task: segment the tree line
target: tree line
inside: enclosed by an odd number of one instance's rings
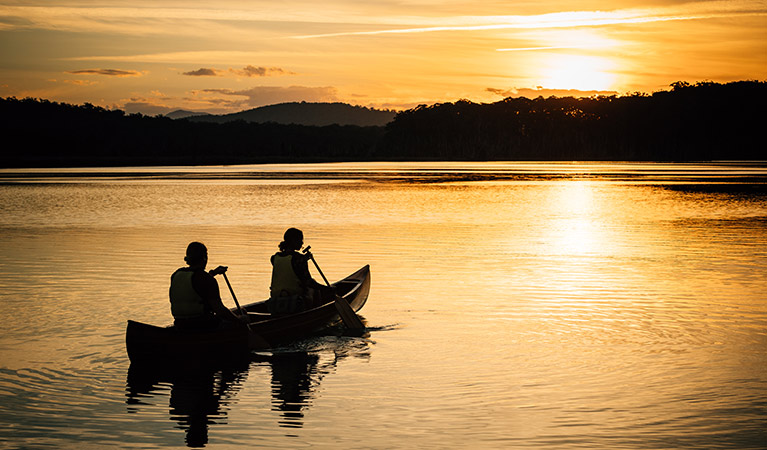
[[[6,149],[0,156],[0,166],[7,167],[231,164],[285,162],[392,160],[573,160],[678,161],[731,159],[744,160],[767,160],[761,134],[767,119],[767,82],[742,81],[723,84],[710,82],[672,84],[670,90],[646,94],[581,98],[566,97],[510,98],[485,105],[464,100],[422,106],[399,112],[387,126],[310,126],[236,121],[219,124],[126,113],[89,104],[77,105],[27,98],[0,98],[0,121]]]
[[[423,106],[399,113],[388,126],[383,145],[388,156],[404,157],[411,153],[422,158],[468,160],[577,160],[676,161],[734,159],[767,159],[761,133],[767,118],[767,82],[743,81],[724,84],[705,82],[693,84],[678,82],[671,85],[671,90],[647,94],[640,93],[624,96],[603,96],[588,98],[559,97],[510,98],[491,104],[480,104],[464,101]]]

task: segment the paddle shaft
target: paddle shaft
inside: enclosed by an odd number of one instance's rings
[[[238,301],[231,285],[226,275],[226,273],[222,274],[229,289],[234,301],[241,315],[247,319],[248,318],[247,314],[240,305]],[[250,324],[249,322],[245,322],[249,330],[251,329]]]
[[[321,276],[327,285],[327,286],[331,286],[331,285],[318,265],[312,254],[312,256],[311,259],[315,266],[318,272]]]

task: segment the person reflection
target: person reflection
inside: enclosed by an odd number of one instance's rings
[[[312,398],[315,384],[311,377],[315,375],[321,376],[317,370],[319,355],[303,352],[274,354],[270,361],[272,376],[272,383],[273,409],[280,411],[282,419],[279,423],[280,426],[299,428],[303,426],[304,408],[308,406]]]
[[[268,354],[252,353],[248,359],[224,368],[195,367],[182,369],[178,367],[160,368],[131,365],[128,372],[126,392],[129,413],[137,413],[141,407],[151,407],[151,397],[164,395],[170,385],[169,411],[171,420],[184,430],[186,445],[190,447],[203,447],[207,445],[210,426],[224,424],[230,404],[246,379],[250,367],[258,366],[271,368],[271,382],[272,410],[280,412],[279,426],[286,428],[300,428],[304,426],[304,415],[316,394],[321,382],[325,375],[335,372],[338,362],[348,357],[368,359],[370,355],[367,342],[344,341],[339,345],[317,351],[299,351],[277,352]]]
[[[217,385],[214,373],[207,371],[199,373],[193,373],[178,377],[172,384],[169,404],[171,420],[177,421],[180,427],[186,431],[186,444],[190,447],[204,447],[208,442],[208,425],[217,423],[209,418],[217,418],[222,415],[220,409],[222,392],[226,388],[221,384]]]
[[[246,377],[248,367],[218,369],[210,368],[196,368],[188,370],[159,371],[131,366],[129,370],[127,387],[128,405],[143,405],[142,399],[150,396],[163,384],[171,386],[169,404],[170,419],[178,423],[179,428],[185,430],[185,442],[188,447],[204,447],[208,442],[209,425],[224,424],[229,404]],[[128,412],[134,412],[138,409],[134,408]]]
[[[304,424],[304,412],[310,405],[325,375],[335,372],[338,362],[350,356],[366,359],[370,357],[367,344],[363,343],[360,347],[348,346],[339,346],[331,351],[313,352],[298,351],[281,353],[275,353],[266,358],[271,368],[272,377],[271,381],[272,389],[272,409],[280,412],[281,419],[278,423],[279,427],[294,428],[301,428]]]

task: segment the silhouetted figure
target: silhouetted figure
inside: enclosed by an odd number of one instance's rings
[[[270,288],[270,312],[277,314],[292,313],[306,309],[310,309],[334,298],[334,290],[321,284],[312,278],[308,268],[308,262],[312,255],[308,252],[298,252],[303,246],[303,232],[296,228],[289,228],[284,234],[284,239],[279,245],[279,251],[271,257],[271,263],[273,267]]]
[[[215,275],[225,273],[228,268],[220,266],[208,272],[204,271],[208,260],[207,248],[201,242],[192,242],[187,247],[185,260],[188,265],[175,271],[171,277],[171,282],[169,292],[171,311],[174,317],[174,325],[180,329],[188,330],[217,328],[224,322],[231,324],[242,324],[239,318],[223,305]]]

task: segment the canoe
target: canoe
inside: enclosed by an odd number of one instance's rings
[[[126,332],[126,345],[129,358],[133,362],[149,360],[156,360],[208,356],[218,358],[224,358],[245,353],[252,349],[264,348],[267,342],[270,346],[300,338],[340,321],[336,305],[332,301],[308,310],[294,314],[277,316],[269,313],[266,300],[242,305],[251,320],[251,330],[257,337],[251,336],[247,329],[242,327],[204,331],[177,330],[173,325],[162,327],[129,320]],[[370,288],[370,269],[367,265],[348,276],[332,284],[343,300],[347,301],[355,312],[360,310],[367,301]],[[235,314],[240,314],[236,309],[231,308]]]

